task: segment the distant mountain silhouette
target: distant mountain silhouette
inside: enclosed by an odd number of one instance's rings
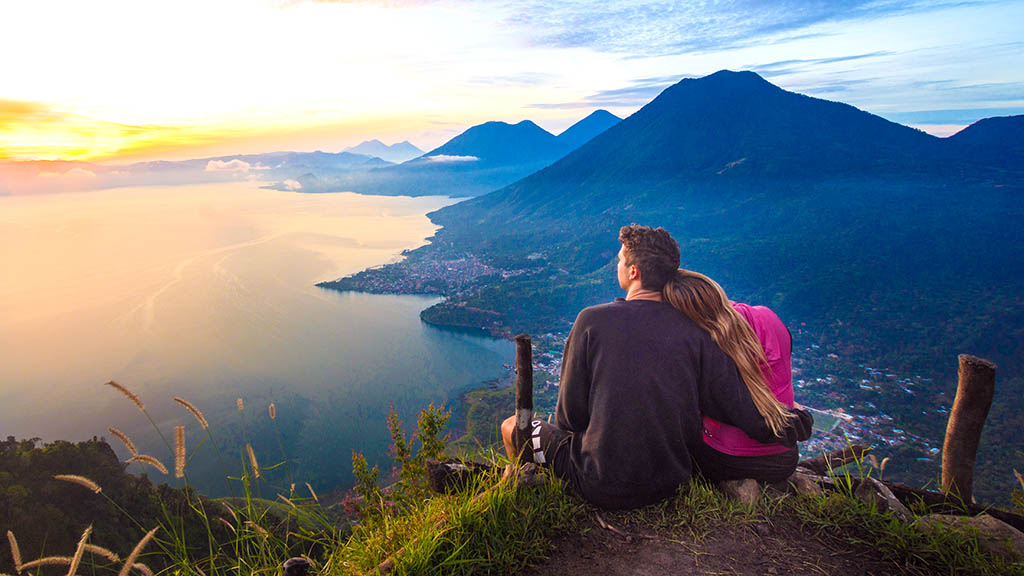
[[[965,154],[972,154],[982,157],[994,155],[1008,161],[1016,161],[1024,164],[1024,115],[988,118],[980,120],[949,137],[950,141],[962,147],[961,151]]]
[[[420,156],[425,152],[407,141],[400,142],[389,146],[377,139],[373,139],[345,149],[344,152],[359,154],[376,157],[394,163],[400,163]]]
[[[527,119],[516,124],[494,121],[474,126],[420,157],[398,165],[347,176],[341,189],[371,194],[474,196],[500,188],[551,164],[571,151],[572,146]],[[587,133],[596,131],[607,118],[599,117],[578,127],[576,139],[583,139]]]
[[[439,147],[425,154],[423,160],[428,162],[432,158],[445,156],[467,158],[476,158],[478,163],[490,165],[529,164],[547,164],[559,158],[570,150],[556,137],[529,120],[525,120],[513,125],[503,122],[487,122],[470,128]]]
[[[641,198],[630,198],[628,204],[674,197],[684,186],[721,187],[809,184],[841,179],[906,179],[931,181],[970,173],[974,178],[999,177],[1000,168],[985,164],[976,154],[964,154],[962,147],[918,130],[897,124],[847,105],[784,91],[752,72],[723,71],[700,79],[685,79],[666,90],[640,111],[609,129],[553,165],[502,190],[437,212],[438,223],[446,224],[464,216],[499,221],[509,218],[534,218],[565,214],[567,210],[583,210],[580,214],[597,213],[627,200],[617,193],[642,194]]]
[[[571,150],[574,150],[621,121],[620,118],[603,109],[599,109],[573,125],[557,136],[558,140]]]

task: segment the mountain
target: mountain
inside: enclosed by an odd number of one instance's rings
[[[620,118],[603,109],[599,109],[573,125],[558,135],[558,139],[570,150],[574,150],[621,121]]]
[[[988,118],[980,120],[949,137],[949,140],[961,146],[964,153],[984,155],[988,154],[1011,155],[1018,161],[1024,162],[1024,115]]]
[[[483,327],[493,331],[541,333],[566,329],[581,308],[620,296],[614,272],[618,228],[634,222],[666,227],[681,244],[683,266],[706,273],[720,282],[733,299],[771,306],[793,328],[798,350],[815,346],[835,356],[832,372],[845,376],[820,392],[825,406],[861,395],[900,425],[941,443],[944,419],[933,410],[951,405],[958,353],[969,353],[993,359],[999,366],[1001,382],[982,444],[1002,450],[987,453],[992,476],[1011,480],[1010,457],[1024,442],[1005,432],[1021,419],[1011,411],[1024,391],[1024,261],[1013,247],[1024,244],[1024,163],[1000,148],[1021,132],[1003,129],[1009,120],[986,121],[953,138],[938,138],[849,106],[781,90],[754,73],[723,71],[704,78],[682,80],[635,113],[553,164],[502,189],[436,211],[429,216],[443,227],[427,246],[407,255],[412,264],[428,259],[456,261],[465,254],[502,274],[445,292],[447,299],[422,313],[424,320],[437,324]],[[856,387],[864,366],[887,367],[887,372],[924,375],[931,382],[912,394],[894,385],[867,393]],[[935,455],[910,451],[902,455],[906,473],[917,479],[934,476]]]
[[[489,165],[550,163],[564,155],[569,150],[558,138],[527,119],[514,125],[503,122],[488,122],[472,127],[425,155],[424,160],[445,156],[469,158],[477,158],[476,162]]]
[[[423,151],[406,140],[389,146],[376,139],[363,142],[356,146],[347,148],[343,151],[346,152],[376,157],[394,163],[400,163],[421,156]]]
[[[548,165],[567,154],[572,149],[557,137],[527,119],[516,124],[493,121],[474,126],[420,157],[398,165],[349,176],[343,189],[368,194],[474,196],[500,188]]]

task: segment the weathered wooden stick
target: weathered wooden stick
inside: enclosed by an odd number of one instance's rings
[[[520,463],[532,462],[532,449],[523,447],[530,442],[533,413],[533,383],[532,344],[530,336],[526,334],[519,334],[514,337],[516,345],[516,421],[515,446],[519,454]]]
[[[959,358],[958,389],[948,421],[942,455],[941,485],[944,492],[954,494],[963,502],[969,504],[972,500],[974,466],[981,433],[993,399],[996,365],[987,360],[962,353]]]
[[[825,475],[830,471],[841,467],[858,459],[864,458],[871,449],[862,445],[854,444],[843,449],[826,454],[810,459],[799,462],[798,466],[812,471],[820,475]]]

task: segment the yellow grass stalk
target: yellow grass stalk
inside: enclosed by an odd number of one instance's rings
[[[257,479],[261,477],[257,460],[253,449],[250,443],[246,446],[251,465],[254,471],[254,475]]]
[[[68,566],[74,560],[70,557],[66,556],[53,556],[51,557],[46,557],[21,565],[22,571],[45,566]]]
[[[274,403],[270,403],[268,409],[270,419],[274,420],[276,417],[276,408]]]
[[[155,534],[160,527],[156,527],[146,534],[137,544],[128,557],[119,573],[119,576],[129,576],[131,569],[135,566],[135,562],[139,555]]]
[[[243,400],[241,397],[237,398],[236,403],[237,407],[240,412],[244,410],[244,404]]]
[[[124,386],[112,380],[106,383],[106,385],[116,389],[135,404],[139,409],[140,411],[145,412],[145,408],[144,405],[139,397]]]
[[[271,535],[263,528],[257,524],[248,520],[244,523],[265,538],[267,538]]]
[[[108,429],[110,433],[121,441],[130,452],[133,456],[138,454],[136,447],[131,439],[127,435],[116,428],[110,427]]]
[[[203,429],[209,429],[209,424],[200,410],[188,401],[180,397],[174,397],[173,400],[181,405],[193,415]]]
[[[96,483],[86,477],[78,475],[55,475],[54,479],[77,484],[86,488],[98,494],[102,491],[101,487]]]
[[[76,551],[69,566],[67,576],[76,576],[77,570],[80,564],[82,557],[84,554],[87,541],[92,532],[93,528],[90,524],[83,533],[77,546]]]
[[[225,510],[231,515],[233,519],[236,523],[238,522],[238,518],[234,510],[226,503],[222,501],[220,503]]]
[[[1014,473],[1021,485],[1022,489],[1024,489],[1024,476],[1019,472],[1015,469],[1014,468]]]
[[[11,555],[16,571],[21,572],[21,568],[22,560],[19,547],[16,539],[12,531],[8,529],[7,536],[10,545]]]
[[[217,517],[217,519],[230,529],[232,533],[236,533],[236,530],[234,526],[229,522],[223,518],[221,517]]]
[[[157,459],[151,456],[143,454],[138,454],[129,459],[125,462],[131,463],[136,462],[140,462],[148,464],[164,474],[168,474],[167,468]]]
[[[291,506],[297,509],[297,507],[292,501],[281,494],[278,494],[278,498],[280,499]]]
[[[186,457],[185,440],[185,428],[182,424],[175,427],[175,478],[183,478],[184,474]]]
[[[317,495],[310,484],[310,483],[306,482],[306,485],[311,495],[316,502],[319,503],[319,499],[318,499]]]
[[[95,555],[103,557],[112,562],[116,563],[120,562],[120,557],[115,553],[105,548],[91,544],[86,544],[85,551]]]

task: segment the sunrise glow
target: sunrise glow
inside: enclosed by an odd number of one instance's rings
[[[555,133],[599,106],[625,117],[681,77],[704,75],[723,68],[752,69],[785,88],[846,102],[903,123],[944,135],[981,117],[1024,112],[1024,81],[1021,77],[1022,52],[1014,23],[1024,20],[1024,3],[988,2],[949,7],[863,3],[841,14],[820,13],[794,2],[721,8],[668,3],[418,2],[316,2],[279,0],[258,2],[93,3],[53,1],[5,4],[0,10],[4,28],[0,49],[6,55],[0,98],[0,159],[54,159],[111,162],[281,150],[338,150],[366,139],[409,140],[428,150],[473,124],[489,120],[533,120]]]

